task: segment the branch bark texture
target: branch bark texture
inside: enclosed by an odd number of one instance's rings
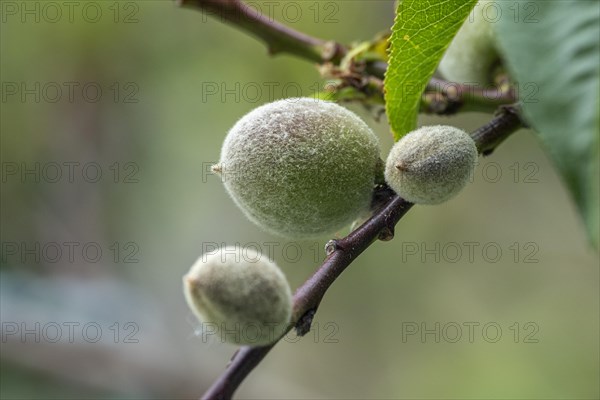
[[[287,53],[315,62],[321,63],[340,59],[345,52],[345,48],[337,43],[316,38],[290,28],[261,13],[239,0],[177,0],[180,6],[198,9],[208,15],[229,23],[258,38],[265,42],[270,54]]]

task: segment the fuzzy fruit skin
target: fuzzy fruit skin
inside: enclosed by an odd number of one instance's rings
[[[201,256],[183,278],[185,298],[190,308],[202,322],[216,328],[220,339],[231,344],[257,346],[270,344],[284,334],[291,317],[292,307],[292,293],[285,276],[275,263],[262,254],[251,248],[229,247],[215,253]]]
[[[475,166],[478,154],[475,143],[467,133],[455,127],[438,125],[423,127],[409,133],[394,145],[389,155],[386,163],[385,178],[389,186],[401,197],[410,202],[417,204],[438,204],[448,200],[456,195],[466,184]]]
[[[312,238],[333,233],[354,221],[370,204],[375,179],[380,161],[378,140],[373,132],[357,115],[335,103],[307,98],[294,98],[277,101],[258,107],[240,119],[229,132],[222,147],[220,161],[214,169],[221,173],[224,184],[231,197],[249,219],[270,233],[294,239]]]
[[[485,87],[493,83],[493,73],[494,65],[500,61],[493,24],[486,19],[485,15],[489,1],[481,1],[476,5],[472,14],[465,22],[458,32],[446,51],[439,65],[439,71],[445,79],[462,84],[471,84]]]

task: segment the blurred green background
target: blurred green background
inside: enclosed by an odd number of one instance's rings
[[[260,104],[281,98],[312,94],[324,83],[310,63],[288,56],[269,57],[261,42],[194,10],[179,8],[169,1],[117,2],[71,2],[1,1],[1,51],[2,260],[0,297],[2,329],[0,387],[1,398],[198,398],[224,368],[236,348],[202,335],[181,294],[181,278],[208,243],[273,246],[275,259],[295,289],[319,266],[327,238],[293,244],[262,232],[243,217],[216,177],[207,175],[207,167],[218,159],[223,137],[237,119]],[[240,388],[238,398],[289,398],[590,399],[599,397],[599,255],[588,246],[581,221],[565,189],[532,131],[522,130],[507,140],[492,156],[481,160],[471,184],[457,198],[437,207],[417,206],[398,224],[394,241],[374,243],[336,282],[321,304],[313,331],[299,341],[293,335],[276,347]],[[307,1],[252,2],[254,6],[298,30],[345,43],[370,38],[393,24],[393,1]],[[471,113],[453,117],[422,117],[420,124],[449,123],[471,131],[486,122],[490,115]],[[360,107],[351,107],[378,133],[384,158],[393,142],[384,118],[379,123]]]

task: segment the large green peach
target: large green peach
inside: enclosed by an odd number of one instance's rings
[[[352,222],[369,207],[376,176],[382,172],[377,138],[370,128],[354,113],[334,103],[310,98],[291,98],[268,103],[255,109],[240,119],[229,132],[223,144],[219,163],[213,167],[213,171],[220,173],[226,189],[234,201],[249,219],[268,232],[294,239],[310,238],[334,233]]]

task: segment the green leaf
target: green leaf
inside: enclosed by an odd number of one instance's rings
[[[518,18],[506,8],[503,12],[511,17],[501,19],[497,25],[499,42],[509,68],[519,84],[525,117],[538,133],[563,177],[586,223],[589,236],[593,244],[598,248],[599,232],[599,193],[600,81],[600,7],[597,1],[535,1],[527,0],[515,5],[528,13]]]
[[[405,134],[416,128],[417,117],[421,96],[429,80],[434,73],[446,49],[465,20],[477,1],[473,0],[404,0],[398,4],[395,21],[390,42],[390,60],[384,83],[387,115],[395,140],[399,140]]]

